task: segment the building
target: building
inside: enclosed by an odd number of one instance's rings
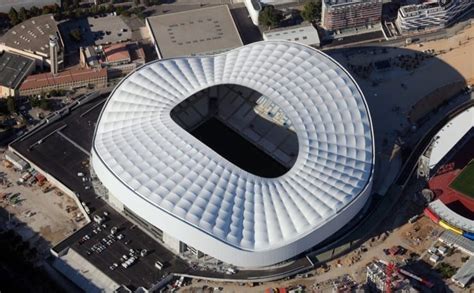
[[[467,262],[457,271],[455,275],[452,276],[451,280],[459,286],[463,288],[466,288],[471,282],[474,276],[474,257],[471,256]]]
[[[474,236],[474,194],[471,189],[473,179],[472,170],[474,166],[472,162],[474,155],[474,106],[468,106],[458,110],[455,114],[449,115],[444,124],[433,137],[430,143],[419,160],[420,164],[418,174],[428,178],[428,187],[432,194],[433,199],[425,210],[425,214],[434,222],[443,228],[465,238],[469,242],[473,242]]]
[[[24,160],[14,153],[8,150],[4,153],[5,157],[5,160],[9,161],[15,168],[21,171],[25,171],[26,170],[30,167],[29,163]]]
[[[15,8],[17,11],[23,7],[27,9],[29,9],[33,6],[35,6],[39,8],[46,6],[52,5],[56,5],[61,6],[61,1],[59,0],[0,0],[0,12],[4,13],[8,13],[9,12],[11,8]]]
[[[259,24],[259,15],[262,9],[262,6],[259,0],[245,0],[244,2],[246,7],[249,14],[249,16],[255,26],[258,26]]]
[[[50,56],[50,36],[56,36],[58,45],[57,52],[57,59],[58,67],[62,68],[63,64],[64,45],[55,20],[54,19],[52,13],[31,18],[17,25],[12,28],[0,38],[0,50],[18,54],[34,59],[36,62],[36,66],[40,68],[49,67],[51,63]]]
[[[47,93],[53,90],[71,90],[83,87],[88,87],[103,88],[107,86],[107,69],[74,69],[72,70],[64,71],[54,75],[51,73],[45,73],[30,75],[21,85],[19,89],[19,94],[23,96],[36,95]]]
[[[382,8],[383,0],[322,0],[322,27],[328,31],[338,31],[350,29],[369,28],[380,26],[382,14]]]
[[[364,96],[354,80],[342,66],[322,52],[294,42],[266,41],[255,43],[216,55],[158,60],[144,65],[126,78],[113,90],[97,122],[91,155],[91,164],[94,172],[108,191],[104,196],[112,206],[135,220],[175,253],[189,251],[198,255],[202,253],[237,267],[265,267],[293,258],[320,243],[350,222],[364,207],[371,193],[374,161],[374,145],[371,119]],[[232,144],[228,138],[243,140],[280,170],[255,163],[260,158],[239,150],[234,153],[244,159],[239,161],[222,154],[217,146],[209,146],[193,132],[204,125],[222,125],[224,131],[208,131],[207,138],[227,141],[225,148]]]
[[[59,70],[58,67],[58,51],[59,47],[58,42],[58,37],[55,35],[51,35],[49,40],[50,54],[50,70],[52,74],[57,74]]]
[[[106,46],[90,46],[80,49],[80,63],[82,67],[93,68],[107,68],[108,72],[108,77],[111,78],[122,76],[127,74],[145,63],[145,57],[144,50],[138,42],[131,42],[127,43],[122,43]]]
[[[2,52],[0,55],[0,97],[16,96],[18,93],[18,89],[20,85],[27,76],[32,73],[35,67],[35,63],[32,59],[18,55],[6,52]]]
[[[388,292],[387,287],[387,265],[381,262],[375,261],[369,264],[368,264],[366,268],[367,276],[366,275],[367,284],[371,290],[369,292]],[[392,275],[390,279],[390,289],[394,292],[407,292],[405,293],[418,292],[411,285],[409,280],[397,273],[395,267],[392,271]]]
[[[101,49],[98,47],[90,46],[86,46],[88,47],[81,47],[79,51],[80,59],[80,63],[81,67],[94,68],[100,68],[101,66],[101,56],[97,53],[97,49]]]
[[[242,46],[243,44],[229,9],[227,5],[222,5],[198,9],[150,17],[146,19],[146,25],[149,31],[159,59],[184,56],[207,55],[221,52]]]
[[[397,25],[402,32],[414,31],[422,29],[432,29],[441,28],[447,25],[453,21],[459,16],[468,11],[474,7],[474,2],[471,0],[430,0],[417,4],[402,6],[398,12],[398,16],[396,21]]]
[[[311,46],[318,47],[320,46],[320,41],[318,32],[312,24],[308,23],[303,25],[281,28],[268,31],[263,33],[263,40],[283,40],[299,42],[300,43]]]

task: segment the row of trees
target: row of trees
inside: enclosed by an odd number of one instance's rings
[[[155,5],[160,5],[161,3],[161,1],[159,0],[134,0],[134,4],[137,6],[141,4],[146,5],[144,6],[149,7]]]
[[[259,22],[264,26],[270,28],[278,27],[283,19],[283,13],[279,10],[274,7],[269,5],[270,6],[265,6],[259,16]],[[307,0],[304,5],[302,10],[300,13],[301,18],[306,21],[312,22],[316,22],[320,21],[322,8],[322,4],[321,0]]]
[[[60,7],[56,4],[52,5],[50,5],[42,7],[41,9],[35,6],[33,6],[28,10],[23,7],[18,11],[14,8],[12,7],[9,12],[8,15],[9,21],[10,19],[10,24],[13,26],[26,20],[32,17],[38,16],[43,14],[47,14],[51,13],[55,14],[60,12]]]
[[[33,5],[29,10],[23,7],[17,11],[15,8],[11,8],[8,14],[8,18],[11,26],[13,26],[35,16],[53,13],[58,20],[69,18],[77,18],[95,15],[99,14],[115,12],[119,15],[129,16],[133,14],[137,15],[139,17],[144,18],[143,11],[145,8],[141,6],[140,7],[120,6],[115,7],[113,4],[105,5],[91,5],[93,6],[83,8],[79,6],[80,1],[76,0],[63,0],[61,9],[57,4],[49,5],[39,8]],[[160,0],[135,0],[135,5],[138,6],[142,4],[146,7],[162,4]]]

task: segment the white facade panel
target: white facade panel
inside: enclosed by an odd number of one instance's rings
[[[112,93],[101,114],[94,138],[92,160],[94,170],[105,186],[128,208],[173,237],[207,254],[237,266],[254,267],[271,265],[299,254],[319,243],[345,225],[360,211],[370,194],[374,162],[373,135],[369,112],[361,91],[353,79],[337,62],[318,50],[299,44],[281,41],[256,43],[214,56],[167,59],[147,64],[125,78]],[[251,88],[267,97],[285,111],[298,136],[299,154],[294,166],[285,174],[277,178],[264,178],[251,174],[227,161],[179,126],[171,119],[170,112],[175,106],[198,91],[219,84],[237,84]]]

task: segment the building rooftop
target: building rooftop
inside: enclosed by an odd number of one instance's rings
[[[264,40],[283,40],[294,41],[299,42],[306,45],[315,45],[319,46],[320,42],[319,36],[317,31],[315,27],[311,24],[304,24],[302,25],[294,26],[276,29],[268,31],[263,33]]]
[[[469,260],[462,266],[452,278],[452,279],[463,287],[466,287],[474,277],[474,258],[472,255]]]
[[[34,60],[18,55],[6,52],[0,53],[0,85],[10,88],[16,89],[24,79],[30,71],[30,70],[34,65]]]
[[[103,48],[103,51],[108,62],[116,62],[126,60],[130,61],[131,57],[129,51],[128,44],[124,43],[118,43],[120,44],[116,44],[106,47]]]
[[[96,174],[106,188],[131,211],[140,214],[146,221],[179,240],[204,253],[233,265],[251,267],[271,265],[294,256],[323,241],[346,224],[364,205],[370,193],[374,160],[372,126],[364,97],[346,70],[324,53],[298,43],[282,41],[256,42],[218,55],[170,59],[150,62],[122,80],[110,96],[97,124],[91,158]],[[197,91],[221,84],[232,84],[247,87],[277,105],[284,105],[300,142],[297,162],[288,172],[278,178],[266,178],[255,175],[231,163],[201,142],[197,144],[195,138],[175,122],[170,114],[173,108]],[[219,95],[221,109],[228,109],[226,120],[243,124],[254,120],[255,115],[248,103],[235,103],[235,99],[221,91]],[[191,126],[191,120],[208,115],[208,102],[181,119]],[[263,140],[256,127],[248,126],[242,133],[253,128],[253,138]]]
[[[448,207],[439,199],[437,199],[429,204],[429,208],[444,220],[452,225],[461,229],[464,231],[474,232],[474,221],[459,214],[454,211]]]
[[[365,2],[369,2],[370,1],[360,0],[325,0],[322,2],[326,5],[332,6],[341,5],[348,5],[361,3]],[[373,0],[370,2],[374,2],[378,0]]]
[[[26,79],[20,87],[20,90],[26,90],[49,86],[57,84],[63,84],[76,81],[80,81],[103,77],[107,77],[107,71],[104,67],[103,69],[75,69],[61,72],[55,75],[48,73],[43,73],[39,74],[31,75]]]
[[[211,7],[187,11],[151,17],[147,18],[147,22],[150,32],[158,51],[158,55],[162,58],[168,58],[182,56],[211,54],[242,46],[243,44],[229,9],[226,5]]]
[[[456,234],[453,232],[445,229],[439,237],[439,240],[444,243],[448,244],[450,246],[454,246],[459,249],[472,256],[474,255],[474,241],[471,240],[461,235]]]
[[[59,36],[59,33],[56,21],[54,19],[52,14],[46,14],[29,19],[13,27],[4,35],[0,39],[0,43],[2,43],[9,47],[28,52],[45,57],[49,57],[49,35],[55,35]]]

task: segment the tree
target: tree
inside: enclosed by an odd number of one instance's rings
[[[134,0],[134,4],[137,6],[140,5],[141,1],[139,0]]]
[[[282,18],[282,14],[276,9],[272,6],[265,6],[259,16],[259,20],[262,24],[263,25],[270,28],[278,26]]]
[[[443,262],[438,265],[436,270],[439,272],[442,277],[442,278],[447,279],[452,277],[456,272],[456,268],[452,266],[449,264]]]
[[[52,13],[52,10],[50,6],[44,6],[42,9],[42,14],[48,14]]]
[[[19,23],[20,21],[19,22],[18,12],[12,7],[9,12],[8,14],[10,21],[11,25],[15,25]]]
[[[50,5],[51,13],[59,13],[61,9],[60,8],[58,4],[55,4],[51,6]]]
[[[15,98],[11,96],[10,95],[7,99],[7,108],[9,113],[11,114],[16,113],[16,109],[17,107]]]
[[[36,6],[32,6],[29,11],[30,15],[30,16],[34,17],[35,16],[39,16],[41,14],[41,10],[37,7]]]
[[[44,98],[40,101],[39,106],[40,108],[44,110],[49,110],[50,108],[50,104],[49,100],[48,100]]]
[[[303,9],[301,13],[301,17],[305,20],[311,22],[316,21],[320,21],[322,5],[321,0],[308,0],[304,5]]]
[[[70,37],[76,42],[80,42],[82,39],[82,34],[80,30],[81,29],[76,28],[74,29],[72,29],[69,33]]]
[[[20,22],[22,22],[28,19],[28,14],[27,10],[23,7],[21,7],[18,13],[18,18]]]

